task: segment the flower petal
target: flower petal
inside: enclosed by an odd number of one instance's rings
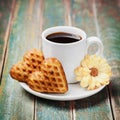
[[[90,76],[85,76],[87,77],[83,77],[83,79],[82,79],[80,84],[82,88],[83,87],[87,87],[89,84],[89,82],[91,78]]]
[[[76,79],[76,80],[80,81],[80,85],[83,87],[87,87],[89,89],[87,90],[91,90],[101,87],[102,85],[106,85],[109,84],[110,80],[110,77],[112,74],[111,68],[107,62],[107,60],[99,56],[95,55],[86,55],[83,60],[82,60],[80,65],[79,67],[75,69]],[[97,74],[94,74],[96,68],[97,72]],[[94,67],[94,71],[91,70],[93,70],[93,69]],[[93,72],[93,74],[91,73]]]

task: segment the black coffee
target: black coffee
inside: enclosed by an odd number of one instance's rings
[[[76,42],[82,39],[82,37],[74,34],[66,33],[62,32],[59,32],[51,34],[46,37],[47,39],[53,42],[60,43],[69,43]]]

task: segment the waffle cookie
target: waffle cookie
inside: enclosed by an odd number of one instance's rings
[[[28,77],[32,72],[36,71],[41,70],[41,64],[44,59],[44,57],[41,51],[40,51],[36,49],[32,49],[32,50],[27,52],[23,57],[23,60],[19,62],[12,66],[11,71],[10,69],[10,73],[11,77],[21,82],[26,82],[27,84]]]
[[[39,70],[37,71],[41,70],[41,64],[44,59],[44,57],[42,51],[35,49],[32,50],[27,52],[23,57],[23,59],[30,68],[34,71]]]
[[[12,66],[11,71],[10,69],[10,73],[11,77],[21,82],[26,82],[28,77],[28,74],[31,73],[31,68],[29,68],[25,62],[21,61]]]
[[[45,59],[42,63],[41,67],[41,71],[37,71],[32,73],[29,77],[28,84],[30,88],[38,92],[56,93],[64,93],[68,91],[68,86],[65,74],[62,66],[60,62],[60,61],[55,58],[49,58]]]

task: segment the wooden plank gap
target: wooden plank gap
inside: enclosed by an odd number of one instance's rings
[[[110,107],[113,119],[114,120],[115,120],[115,117],[112,104],[112,95],[110,86],[111,85],[107,86],[107,90],[109,99]]]
[[[43,20],[44,22],[43,17],[44,5],[44,0],[41,0],[40,3],[40,34],[42,34],[43,28],[43,23],[44,25]],[[40,40],[38,40],[38,44],[40,46],[38,46],[40,50],[42,48],[41,43],[41,39],[42,39],[40,35]]]
[[[36,120],[36,107],[37,97],[34,97],[34,111],[33,116],[33,120]]]
[[[100,32],[100,30],[97,17],[98,15],[97,14],[97,10],[95,0],[92,1],[92,6],[94,18],[94,21],[96,29],[96,33],[99,38],[101,37]]]
[[[29,5],[28,13],[29,15],[29,20],[33,19],[32,18],[33,10],[35,0],[34,2],[34,0],[30,0]]]
[[[98,21],[98,17],[96,4],[95,0],[93,0],[93,12],[95,25],[96,29],[96,33],[99,38],[101,37],[100,32],[99,24]],[[114,114],[113,111],[112,103],[111,96],[110,89],[111,88],[107,87],[108,99],[110,107],[111,112],[113,119],[114,120],[115,120]]]
[[[71,13],[71,1],[69,0],[63,0],[64,5],[65,9],[65,25],[72,26]]]
[[[40,14],[39,12],[40,16],[39,14],[40,18],[39,20],[41,21],[39,21],[40,25],[39,27],[40,31],[40,34],[42,34],[43,28],[43,18],[44,4],[44,0],[40,0]],[[34,113],[33,120],[36,120],[37,119],[36,114],[36,112],[37,108],[36,110],[37,102],[37,97],[35,97],[34,102]],[[41,49],[42,49],[41,43],[41,39],[42,39],[40,35],[40,39],[38,41],[38,48]]]
[[[70,108],[71,116],[71,120],[75,120],[76,116],[75,107],[75,101],[70,101]]]
[[[2,81],[2,76],[5,63],[5,62],[7,58],[7,54],[8,42],[10,34],[10,32],[12,25],[13,21],[12,23],[14,17],[12,16],[14,16],[14,12],[16,1],[14,0],[12,0],[11,10],[10,14],[11,12],[9,19],[7,27],[4,38],[5,44],[4,45],[2,59],[1,64],[0,68],[1,66],[0,71],[1,69],[0,74],[0,86]]]

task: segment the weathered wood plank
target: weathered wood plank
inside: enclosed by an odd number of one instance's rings
[[[63,102],[58,101],[54,101],[38,98],[37,97],[36,110],[36,119],[45,120],[72,120],[72,117],[70,109],[71,109],[70,106],[70,102],[66,102],[62,101]]]
[[[15,1],[15,6],[13,16],[13,21],[11,22],[12,26],[11,33],[9,39],[8,47],[6,56],[5,67],[3,71],[2,82],[1,81],[0,92],[0,120],[29,120],[34,119],[34,103],[35,97],[28,93],[20,86],[18,82],[12,79],[9,75],[9,71],[12,65],[22,58],[23,54],[28,50],[35,47],[35,48],[39,48],[39,44],[40,34],[39,35],[40,27],[40,13],[39,9],[40,1],[38,0],[19,0]]]
[[[43,17],[44,21],[43,30],[46,28],[58,25],[65,25],[64,18],[64,11],[65,13],[64,8],[64,4],[61,2],[63,1],[57,0],[58,1],[54,0],[50,1],[50,0],[49,1],[45,1],[44,4],[44,15],[43,13],[44,17],[44,19]]]
[[[75,106],[74,104],[76,115],[75,113],[76,119],[77,120],[84,120],[82,119],[89,120],[112,120],[112,117],[110,113],[110,108],[108,102],[109,102],[108,97],[104,94],[106,94],[106,87],[105,89],[95,95],[92,96],[88,98],[82,100],[78,100],[75,104]]]
[[[116,19],[118,19],[117,13],[118,7],[116,3],[114,3],[116,7],[115,12],[113,6],[113,2],[107,0],[104,2],[87,1],[89,0],[81,1],[77,0],[71,1],[67,0],[61,1],[52,0],[48,1],[38,0],[16,0],[15,6],[13,14],[13,21],[11,22],[12,26],[6,57],[5,66],[3,73],[2,80],[0,88],[0,120],[6,120],[13,119],[22,120],[40,119],[42,120],[46,119],[61,120],[70,120],[68,119],[77,120],[102,120],[100,119],[107,120],[113,120],[108,96],[108,91],[107,87],[103,90],[97,94],[86,99],[68,102],[60,102],[47,100],[33,96],[23,90],[18,83],[18,82],[13,80],[9,75],[9,71],[11,66],[19,60],[20,60],[25,51],[34,47],[39,48],[41,47],[40,40],[40,35],[42,31],[46,28],[57,25],[73,25],[79,27],[83,29],[87,32],[88,36],[92,35],[96,35],[101,38],[105,45],[105,53],[104,51],[105,56],[109,61],[113,68],[115,74],[112,79],[113,79],[110,88],[113,95],[115,99],[112,98],[113,112],[115,114],[115,118],[118,119],[120,110],[119,98],[120,94],[118,91],[120,91],[119,88],[120,71],[119,66],[120,64],[118,50],[119,52],[119,47],[115,45],[119,44],[118,38],[120,38],[118,31],[120,30],[119,23]],[[112,35],[106,29],[110,27],[115,29],[111,31],[115,34]],[[113,15],[115,15],[113,20],[109,19]],[[111,15],[111,11],[109,14],[109,9],[112,10],[114,11]],[[108,41],[108,37],[111,43],[107,45]],[[110,3],[108,8],[107,3]],[[105,24],[103,20],[107,21]],[[117,37],[113,38],[114,35]],[[42,15],[44,17],[41,19]],[[113,55],[113,57],[110,56]]]
[[[47,100],[41,98],[37,98],[35,109],[36,110],[35,113],[36,119],[45,120],[68,120],[72,119],[72,112],[70,106],[71,105],[70,102],[64,102],[64,101],[62,102]],[[50,0],[42,2],[43,6],[44,6],[43,9],[43,27],[42,31],[43,30],[46,28],[58,25],[63,25],[67,24],[65,22],[65,9],[66,9],[64,5],[64,2],[63,2],[59,0]]]
[[[105,88],[97,94],[85,99],[81,100],[75,101],[73,105],[73,111],[76,111],[74,112],[73,113],[74,119],[79,120],[84,120],[82,119],[89,120],[112,120],[112,114],[109,102],[109,98],[107,90],[107,88]],[[90,1],[86,0],[83,1],[75,0],[71,2],[71,11],[72,25],[76,26],[85,30],[88,35],[89,36],[94,35],[100,37],[101,37],[100,34],[99,25],[97,20],[97,16],[95,2],[94,0]]]
[[[3,66],[4,57],[5,49],[7,42],[7,40],[5,36],[6,36],[7,32],[7,30],[8,30],[10,25],[8,25],[9,23],[10,12],[12,7],[12,0],[6,1],[8,0],[1,0],[0,3],[0,83],[1,81],[1,74]]]
[[[98,36],[97,33],[97,31],[95,27],[96,27],[95,20],[95,14],[93,10],[93,4],[92,0],[87,0],[81,1],[77,0],[73,0],[71,3],[71,13],[72,25],[80,28],[84,30],[86,33],[88,37],[94,35]]]
[[[98,20],[100,27],[101,36],[103,40],[105,48],[104,53],[109,62],[109,63],[112,67],[113,75],[111,83],[109,87],[110,90],[111,100],[114,117],[115,120],[119,120],[120,118],[120,84],[120,52],[119,54],[120,48],[120,14],[120,1],[118,0],[113,0],[115,1],[109,0],[103,0],[105,1],[100,1],[96,3],[97,7],[98,15]]]

